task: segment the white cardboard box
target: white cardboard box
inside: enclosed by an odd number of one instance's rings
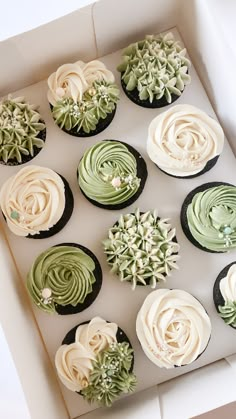
[[[230,60],[229,47],[222,36],[215,42],[217,31],[213,18],[203,1],[172,1],[148,0],[142,3],[134,0],[125,1],[104,0],[87,7],[32,31],[10,39],[0,44],[0,56],[5,58],[1,63],[0,95],[23,88],[46,77],[61,63],[73,61],[79,58],[87,61],[114,51],[141,37],[147,33],[159,33],[173,26],[177,26],[211,100],[232,145],[235,126],[232,103],[235,96],[231,84],[225,84],[225,80],[233,80]],[[57,381],[43,344],[40,334],[23,288],[20,282],[1,229],[0,255],[1,271],[5,280],[0,295],[0,311],[2,324],[17,367],[32,418],[63,419],[69,416]],[[220,68],[215,66],[215,56],[220,57]],[[205,410],[194,410],[189,415],[200,413]],[[169,417],[162,408],[163,417]],[[234,399],[225,398],[225,403]],[[185,378],[176,379],[183,383]],[[208,408],[213,408],[212,403]],[[17,74],[15,70],[17,64]],[[35,381],[37,376],[37,386]]]

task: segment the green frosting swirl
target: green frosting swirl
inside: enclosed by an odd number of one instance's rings
[[[227,301],[224,306],[218,306],[219,311],[220,315],[226,324],[230,325],[235,328],[236,328],[236,301]]]
[[[137,209],[134,214],[130,214],[122,215],[116,224],[109,230],[108,239],[103,242],[104,248],[108,263],[112,267],[111,272],[118,274],[121,281],[127,281],[132,282],[132,287],[134,290],[137,284],[145,285],[150,284],[151,288],[155,288],[157,283],[161,280],[165,280],[165,275],[170,275],[171,269],[177,269],[176,261],[180,258],[177,254],[179,250],[179,245],[173,240],[175,236],[175,229],[172,229],[167,219],[161,219],[157,217],[156,211],[149,211],[143,214]]]
[[[78,248],[64,245],[66,246],[58,246],[50,248],[38,256],[31,268],[27,277],[27,288],[30,295],[34,302],[43,310],[49,313],[56,313],[56,305],[64,306],[69,305],[76,306],[83,303],[87,295],[92,292],[92,285],[95,281],[94,273],[95,265],[91,257]],[[43,289],[52,292],[49,296],[44,298],[44,294]]]
[[[91,87],[83,94],[82,100],[76,103],[72,98],[67,98],[57,102],[52,111],[55,122],[61,128],[65,128],[68,132],[75,128],[78,133],[82,128],[87,134],[95,129],[100,119],[105,119],[109,113],[113,111],[119,99],[119,90],[116,85],[103,80],[101,81],[95,81]]]
[[[184,89],[185,85],[190,83],[191,79],[187,73],[191,63],[186,57],[186,50],[181,47],[178,41],[175,40],[171,32],[165,35],[148,36],[143,40],[132,44],[122,51],[122,62],[117,68],[122,74],[122,78],[128,91],[138,90],[140,100],[148,100],[152,103],[154,99],[160,100],[164,95],[169,104],[172,100],[172,94],[179,96]]]
[[[133,360],[133,351],[128,342],[121,343],[114,343],[106,350],[98,354],[97,358],[93,363],[93,369],[89,378],[89,383],[87,387],[80,392],[88,402],[97,402],[102,406],[110,407],[117,398],[123,393],[133,392],[136,386],[137,382],[136,376],[130,372]]]
[[[197,193],[193,198],[191,203],[187,209],[187,220],[190,231],[195,240],[203,247],[213,251],[222,252],[229,251],[236,248],[236,186],[231,186],[222,185],[210,188],[202,192]]]
[[[106,205],[112,205],[125,202],[135,194],[139,188],[140,184],[140,180],[137,176],[137,165],[135,157],[131,154],[125,145],[119,142],[106,140],[96,144],[87,150],[80,162],[78,169],[78,182],[81,189],[87,197],[99,203]]]
[[[36,106],[25,103],[24,98],[23,97],[15,98],[11,98],[9,95],[8,99],[0,101],[0,160],[6,163],[10,160],[15,160],[19,163],[22,163],[22,155],[26,156],[30,155],[33,157],[35,153],[34,148],[42,148],[44,145],[44,141],[38,137],[39,133],[45,129],[45,124],[41,122],[41,116],[36,110]]]

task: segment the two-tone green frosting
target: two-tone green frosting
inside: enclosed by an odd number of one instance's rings
[[[169,104],[172,102],[172,94],[180,96],[186,84],[190,83],[191,79],[188,73],[188,70],[191,64],[186,55],[186,49],[181,47],[178,41],[175,40],[172,32],[165,35],[158,35],[148,36],[143,40],[132,44],[122,51],[122,62],[117,68],[122,74],[122,78],[128,91],[138,90],[140,100],[148,100],[152,103],[154,99],[159,100],[164,96]]]
[[[4,163],[8,163],[10,160],[14,160],[19,163],[22,163],[22,156],[34,156],[35,152],[34,148],[42,148],[45,142],[37,136],[45,129],[45,125],[41,120],[41,115],[36,111],[37,107],[34,105],[30,105],[26,103],[23,97],[13,98],[10,96],[6,99],[0,101],[0,158]]]
[[[133,392],[136,386],[137,382],[136,376],[130,371],[132,366],[133,358],[133,351],[128,342],[121,343],[112,343],[108,349],[98,354],[97,358],[93,363],[93,369],[89,377],[89,382],[87,387],[80,392],[89,403],[96,402],[103,406],[110,407],[120,394],[124,393]]]
[[[117,274],[122,282],[127,281],[132,282],[132,287],[134,290],[137,284],[146,285],[150,284],[151,288],[155,288],[157,283],[161,280],[165,280],[165,275],[169,276],[172,269],[178,268],[176,262],[179,258],[178,254],[179,248],[179,244],[174,241],[176,232],[174,228],[168,223],[168,219],[160,219],[157,215],[157,211],[149,211],[142,214],[138,209],[133,213],[120,216],[118,222],[108,231],[108,238],[103,242],[104,246],[104,250],[107,257],[108,264],[112,267],[111,272]]]
[[[219,311],[220,315],[223,319],[226,324],[230,325],[235,328],[236,328],[236,301],[229,301],[224,304],[224,306],[218,306]]]
[[[100,81],[95,81],[90,88],[83,93],[82,99],[76,102],[71,98],[65,98],[55,104],[52,111],[55,121],[60,128],[64,128],[68,131],[75,130],[79,132],[82,128],[86,134],[96,129],[96,126],[101,119],[104,119],[114,110],[119,99],[119,90],[116,84],[102,80]]]
[[[195,240],[203,247],[210,250],[218,252],[226,252],[236,248],[236,186],[219,185],[221,186],[211,187],[203,191],[196,194],[193,198],[187,209],[187,220],[190,231]]]
[[[95,264],[91,257],[79,248],[65,245],[66,246],[58,246],[50,248],[39,255],[33,264],[27,276],[27,288],[30,295],[35,304],[41,309],[49,313],[55,313],[57,305],[64,306],[70,305],[75,306],[83,303],[87,295],[91,293],[93,284],[96,280],[94,274]]]
[[[115,205],[125,202],[135,194],[139,188],[140,184],[140,180],[137,176],[137,165],[135,157],[122,142],[105,140],[96,144],[87,150],[80,162],[78,169],[78,182],[81,189],[87,197],[101,204],[108,205]]]

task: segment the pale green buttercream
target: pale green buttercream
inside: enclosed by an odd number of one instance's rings
[[[190,62],[186,56],[186,50],[180,46],[179,42],[174,39],[172,32],[165,35],[148,36],[143,40],[129,45],[122,53],[122,62],[117,68],[122,74],[122,78],[129,92],[137,88],[140,100],[148,100],[152,103],[154,99],[161,99],[164,95],[168,103],[172,103],[172,94],[180,96],[186,84],[190,83],[191,79],[188,73]]]
[[[187,209],[187,220],[190,231],[195,240],[203,247],[210,250],[220,252],[226,252],[236,248],[236,187],[234,186],[221,185],[207,189],[205,191],[197,193],[193,198],[191,203]]]
[[[160,280],[165,280],[165,275],[170,275],[170,270],[178,268],[176,262],[178,259],[179,244],[174,241],[175,231],[168,222],[168,219],[159,219],[157,215],[156,211],[149,211],[143,214],[137,209],[134,214],[121,215],[117,223],[109,230],[108,239],[103,242],[105,254],[107,255],[107,260],[110,266],[112,266],[111,272],[118,274],[121,281],[128,281],[132,283],[132,287],[134,290],[137,284],[145,285],[149,284],[153,289]]]
[[[99,203],[106,205],[115,205],[126,201],[136,193],[140,185],[140,180],[137,176],[137,165],[135,157],[131,154],[125,145],[119,142],[106,140],[96,144],[87,150],[80,162],[78,169],[78,181],[81,189],[87,197]]]
[[[44,311],[52,313],[56,312],[56,305],[64,306],[69,305],[76,306],[83,303],[87,295],[92,292],[92,285],[95,281],[94,273],[95,265],[91,257],[77,247],[71,246],[57,246],[48,249],[37,257],[28,274],[27,279],[27,288],[30,295],[34,302]],[[43,290],[47,289],[51,290],[51,295],[49,299],[43,297]]]
[[[26,103],[23,97],[13,98],[10,95],[7,99],[0,101],[0,160],[3,160],[5,164],[10,160],[14,160],[21,164],[22,160],[22,156],[35,156],[34,147],[38,148],[42,148],[44,144],[44,141],[38,137],[39,133],[45,129],[45,124],[41,122],[41,118],[35,105],[30,105]]]
[[[82,100],[75,103],[72,98],[66,98],[57,102],[52,111],[55,121],[60,128],[64,128],[68,131],[75,130],[78,132],[82,129],[87,133],[95,130],[98,123],[101,119],[105,119],[109,113],[113,112],[119,99],[119,89],[115,84],[107,82],[103,80],[101,81],[95,81],[91,87],[83,94]]]

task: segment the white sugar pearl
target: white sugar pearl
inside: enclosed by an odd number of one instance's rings
[[[42,297],[45,299],[47,299],[51,297],[52,293],[51,289],[47,288],[44,288],[42,291]]]

